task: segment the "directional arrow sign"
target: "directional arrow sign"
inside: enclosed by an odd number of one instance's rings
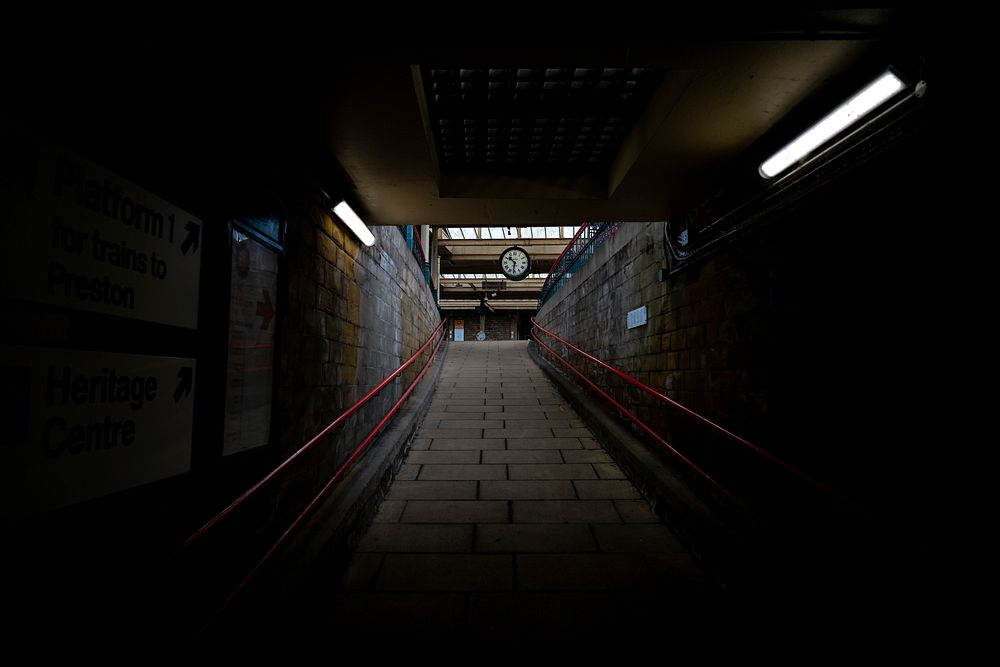
[[[258,301],[256,304],[256,314],[263,317],[262,323],[260,328],[264,331],[268,329],[274,314],[274,309],[270,299],[268,290],[263,290],[264,300],[263,302]]]
[[[177,374],[179,381],[178,385],[173,395],[174,401],[179,402],[182,396],[190,395],[193,383],[193,367],[185,366],[180,369]]]
[[[197,390],[197,363],[192,359],[60,349],[0,345],[0,369],[4,369],[0,390],[16,389],[0,414],[12,418],[16,409],[21,416],[6,420],[0,444],[0,522],[25,517],[187,472],[190,468],[194,401],[180,398]]]
[[[200,240],[200,226],[196,223],[192,221],[185,224],[185,229],[188,233],[181,246],[182,254],[186,255],[189,249],[193,249],[193,253],[198,251]]]

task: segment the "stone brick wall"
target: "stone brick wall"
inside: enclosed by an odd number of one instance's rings
[[[486,328],[487,340],[512,340],[511,335],[513,331],[516,337],[516,328],[517,324],[516,315],[512,313],[504,313],[491,314],[486,316]]]
[[[277,420],[280,454],[289,455],[398,367],[420,347],[441,320],[432,295],[413,255],[396,227],[374,227],[375,245],[366,248],[323,207],[316,205],[290,220],[287,241],[287,303],[282,333]],[[297,465],[283,491],[293,496],[286,505],[294,507],[329,477],[398,398],[418,372],[425,358],[421,358],[328,438],[328,443],[318,448],[309,462]]]
[[[666,266],[662,223],[623,225],[614,237],[598,249],[594,257],[540,311],[538,320],[563,338],[671,398],[752,441],[766,439],[769,427],[768,336],[773,326],[768,309],[768,255],[759,238],[731,248],[665,282],[658,282],[658,270]],[[717,463],[719,445],[702,431],[633,386],[571,353],[563,355],[698,464],[707,468]],[[642,306],[647,308],[647,324],[627,329],[627,313]]]
[[[666,267],[662,223],[626,224],[540,311],[538,321],[576,345],[632,375],[644,383],[873,506],[895,507],[909,514],[930,460],[914,443],[927,441],[926,430],[940,426],[930,384],[937,363],[913,342],[924,340],[931,304],[948,302],[948,283],[926,263],[938,251],[933,236],[916,234],[913,225],[930,218],[921,198],[904,194],[934,191],[933,172],[917,141],[897,148],[819,190],[770,221],[720,247],[661,284],[656,271]],[[748,458],[715,440],[631,386],[576,362],[689,456],[736,484]],[[646,305],[649,323],[631,330],[626,328],[627,311]]]

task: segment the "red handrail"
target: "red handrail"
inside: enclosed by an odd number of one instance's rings
[[[752,513],[748,507],[709,475],[668,443],[630,411],[596,385],[557,353],[535,336],[536,343],[546,350],[562,363],[600,395],[611,403],[634,423],[642,429],[690,468],[728,498],[747,512]]]
[[[183,551],[196,541],[220,521],[277,477],[277,475],[312,448],[378,393],[391,381],[399,375],[426,349],[433,339],[442,329],[447,319],[441,322],[430,336],[416,352],[394,372],[388,376],[360,399],[264,477],[188,537],[178,548],[176,553]]]
[[[827,485],[813,478],[790,464],[733,433],[632,377],[575,346],[539,324],[535,318],[531,318],[532,325],[547,335],[557,340],[574,351],[611,372],[647,393],[667,403],[672,407],[697,420],[768,461],[782,468],[818,490],[842,501],[849,502],[840,493]],[[561,360],[561,356],[555,355]]]
[[[363,452],[397,411],[426,373],[433,362],[440,347],[446,336],[442,335],[438,340],[430,356],[417,376],[386,414],[364,439],[335,473],[282,534],[268,549],[244,578],[216,610],[208,621],[209,625],[240,593],[272,556],[302,524]],[[441,328],[440,324],[439,326],[421,349],[429,343]]]

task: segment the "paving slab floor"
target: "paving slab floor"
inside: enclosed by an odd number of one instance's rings
[[[658,642],[671,633],[684,634],[710,613],[717,590],[683,546],[659,519],[529,355],[526,341],[450,343],[433,400],[400,473],[353,556],[329,615],[334,628],[360,635],[390,633],[427,640],[454,639],[472,640],[551,641],[599,636],[618,641],[610,630],[656,632]]]

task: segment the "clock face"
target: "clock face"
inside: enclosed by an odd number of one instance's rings
[[[526,251],[516,246],[506,249],[502,254],[500,260],[501,269],[504,275],[512,280],[521,280],[527,277],[530,269],[530,260]]]

